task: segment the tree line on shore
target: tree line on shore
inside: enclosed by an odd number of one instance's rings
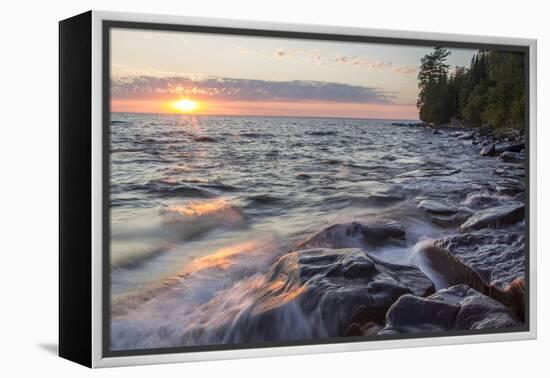
[[[495,129],[514,128],[523,128],[524,124],[526,93],[524,59],[524,53],[490,50],[479,50],[473,56],[469,67],[458,67],[451,71],[446,58],[452,53],[447,49],[440,47],[435,47],[433,51],[422,58],[418,79],[418,83],[420,90],[417,102],[419,116],[422,121],[440,125],[455,121],[471,126],[478,126],[488,123]]]

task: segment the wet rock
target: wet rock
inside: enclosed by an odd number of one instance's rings
[[[514,152],[518,153],[522,151],[525,147],[525,143],[517,143],[512,142],[504,144],[503,144],[496,146],[496,151],[497,153],[510,152]]]
[[[457,137],[457,139],[462,140],[473,140],[475,137],[474,133],[463,133],[463,134]]]
[[[312,177],[308,174],[304,173],[298,173],[297,175],[296,173],[296,178],[299,179],[309,179]]]
[[[400,223],[393,221],[375,221],[377,222],[364,223],[356,222],[332,225],[322,230],[300,243],[296,245],[295,249],[324,248],[346,248],[372,246],[380,245],[389,241],[403,240],[405,235],[404,227]]]
[[[468,194],[466,198],[462,203],[462,205],[466,206],[470,209],[475,210],[481,210],[501,205],[511,201],[510,197],[500,195],[486,191],[481,191],[479,192],[472,192]]]
[[[432,131],[433,136],[434,135],[438,135],[443,133],[439,130],[436,129]]]
[[[495,144],[490,144],[486,146],[480,151],[480,155],[483,156],[495,156],[496,154],[496,149]]]
[[[453,257],[473,270],[478,274],[485,284],[503,289],[516,279],[524,277],[525,247],[525,234],[522,227],[517,226],[510,229],[500,230],[483,229],[466,233],[451,235],[435,241],[434,246],[443,249]],[[434,261],[443,258],[436,255],[427,256]],[[450,262],[451,270],[461,268]],[[481,291],[480,286],[470,285]],[[462,280],[454,283],[467,283]]]
[[[382,328],[380,324],[372,322],[367,322],[363,324],[355,322],[353,322],[350,326],[346,332],[345,336],[358,336],[377,335]]]
[[[472,289],[470,289],[464,299],[460,304],[460,309],[457,315],[454,327],[457,329],[490,329],[499,328],[520,327],[522,324],[510,310],[501,303]]]
[[[431,221],[441,227],[453,227],[461,224],[473,214],[467,209],[463,208],[459,208],[449,204],[437,201],[429,200],[424,200],[419,203],[419,208],[427,213],[430,217]]]
[[[426,298],[410,295],[405,295],[399,298],[390,308],[386,316],[386,326],[379,334],[395,334],[419,332],[505,328],[522,326],[522,324],[508,308],[499,302],[465,285],[458,285],[445,289],[443,289]]]
[[[425,296],[434,293],[433,283],[416,267],[388,264],[370,256],[361,249],[313,249],[292,252],[284,255],[276,260],[267,274],[264,284],[259,287],[254,300],[243,309],[225,332],[224,342],[251,342],[343,336],[350,333],[363,334],[364,330],[369,324],[382,325],[388,308],[402,295],[411,294],[418,296]],[[299,321],[307,318],[307,322]]]
[[[424,200],[419,203],[419,208],[422,210],[432,214],[447,215],[455,214],[460,210],[454,206],[448,204],[433,200]]]
[[[475,269],[465,263],[461,257],[456,255],[452,252],[438,245],[437,242],[427,242],[419,248],[418,252],[424,257],[432,269],[437,272],[443,277],[449,285],[465,284],[483,293],[490,293],[490,287]]]
[[[514,201],[500,206],[478,211],[473,215],[460,227],[460,231],[464,232],[486,228],[494,228],[514,224],[524,219],[525,204]]]
[[[460,209],[457,213],[448,215],[440,214],[430,214],[430,220],[435,224],[441,227],[455,227],[460,225],[470,217],[472,213],[466,209]]]
[[[522,163],[526,160],[522,154],[508,151],[504,151],[499,157],[499,159],[505,162],[512,163]]]

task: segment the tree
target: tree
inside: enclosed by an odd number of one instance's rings
[[[524,54],[514,52],[479,50],[472,57],[469,68],[457,67],[451,74],[445,60],[451,53],[443,48],[436,47],[433,52],[421,58],[421,65],[418,77],[418,84],[420,89],[417,104],[420,120],[437,124],[449,122],[451,118],[456,118],[472,126],[478,126],[484,123],[491,123],[494,128],[515,127],[523,127],[524,123],[526,90],[524,72]]]
[[[452,95],[449,90],[448,79],[448,72],[449,66],[446,62],[447,58],[450,54],[449,50],[439,47],[435,47],[433,52],[425,56],[421,59],[421,65],[418,77],[420,90],[417,105],[421,120],[427,122],[432,122],[435,124],[441,124],[449,121],[450,117],[450,110],[453,106]]]

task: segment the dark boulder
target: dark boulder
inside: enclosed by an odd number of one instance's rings
[[[395,334],[434,331],[471,330],[517,327],[523,325],[508,308],[499,302],[479,292],[464,285],[457,285],[446,289],[443,289],[426,298],[410,295],[404,295],[392,305],[386,316],[386,325],[379,334]]]
[[[495,144],[490,144],[482,148],[481,152],[480,150],[480,155],[483,156],[495,156],[496,154],[496,149]]]
[[[510,310],[510,309],[499,302],[470,288],[464,299],[460,303],[460,309],[456,317],[454,328],[459,330],[466,329],[490,329],[516,327],[523,325]]]
[[[390,264],[374,258],[361,249],[312,249],[292,252],[279,257],[266,275],[265,281],[257,290],[253,300],[243,308],[237,317],[220,330],[225,342],[256,342],[343,336],[350,334],[363,334],[366,329],[377,330],[384,322],[385,315],[390,306],[402,295],[411,294],[418,296],[425,296],[434,293],[433,283],[416,267]]]
[[[524,219],[525,205],[519,202],[513,201],[497,207],[484,209],[477,212],[473,215],[464,223],[460,226],[460,231],[464,232],[486,228],[496,228],[508,225],[514,224]]]
[[[389,241],[403,240],[405,235],[405,229],[400,223],[393,221],[378,221],[366,223],[355,222],[332,225],[320,231],[296,245],[295,249],[326,248],[347,248],[371,246],[379,245]]]
[[[424,332],[445,331],[453,328],[456,316],[459,310],[459,306],[455,304],[428,298],[419,297],[410,294],[401,296],[390,308],[386,317],[386,324],[380,334],[393,334],[419,332]]]
[[[526,251],[525,246],[525,234],[522,227],[517,226],[509,229],[497,230],[483,229],[460,234],[450,235],[434,242],[434,246],[442,249],[451,255],[461,263],[472,269],[478,274],[485,284],[503,289],[516,279],[525,277],[524,267]],[[452,269],[465,272],[464,268],[452,263]],[[460,277],[466,277],[465,274],[457,274],[459,281],[453,283],[468,283],[460,280]],[[429,259],[436,260],[441,256],[428,255]],[[481,291],[479,286],[469,285]]]
[[[509,142],[511,143],[507,143],[496,146],[496,151],[497,153],[510,152],[514,152],[518,153],[525,149],[525,144],[522,142],[518,143],[514,142]]]
[[[440,130],[434,129],[432,132],[433,135],[443,134],[442,133]]]

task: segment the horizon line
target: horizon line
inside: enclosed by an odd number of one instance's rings
[[[374,118],[364,117],[342,116],[326,116],[304,115],[273,115],[251,114],[241,115],[229,114],[201,113],[197,114],[187,113],[153,112],[140,112],[118,111],[110,111],[109,114],[140,114],[163,115],[187,116],[224,117],[247,117],[270,118],[307,118],[330,119],[344,119],[365,120],[408,121],[413,121],[420,122],[420,118]]]

